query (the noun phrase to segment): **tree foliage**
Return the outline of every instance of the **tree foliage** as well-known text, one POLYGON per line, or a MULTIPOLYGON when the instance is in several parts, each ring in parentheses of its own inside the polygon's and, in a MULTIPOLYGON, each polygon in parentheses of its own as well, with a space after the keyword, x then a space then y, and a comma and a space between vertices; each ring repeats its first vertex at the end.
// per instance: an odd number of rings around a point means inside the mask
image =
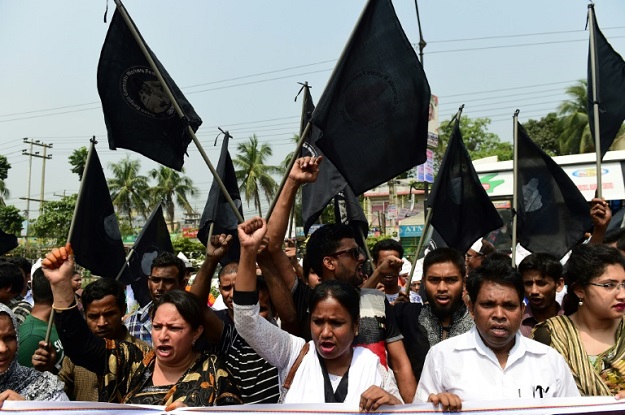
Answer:
MULTIPOLYGON (((479 118, 471 119, 462 115, 460 122, 460 129, 463 141, 470 155, 472 160, 492 156, 497 156, 499 161, 511 160, 513 155, 513 148, 511 143, 505 142, 501 142, 497 134, 488 131, 488 127, 491 122, 490 118, 479 118)), ((441 123, 439 131, 439 144, 435 154, 435 171, 440 165, 452 132, 454 124, 449 121, 445 121, 441 123)))
POLYGON ((10 205, 11 206, 6 206, 0 207, 0 229, 7 233, 13 234, 19 236, 21 232, 23 227, 23 223, 25 219, 21 214, 20 210, 14 206, 10 205))
POLYGON ((253 201, 258 214, 262 217, 261 200, 261 190, 269 204, 274 196, 278 186, 271 174, 278 174, 282 171, 279 167, 267 165, 267 160, 272 154, 272 148, 266 143, 260 144, 256 135, 252 135, 247 143, 240 143, 237 148, 238 154, 233 160, 234 167, 239 169, 235 171, 237 179, 240 184, 240 192, 244 195, 249 207, 250 201, 253 201))
POLYGON ((7 157, 3 155, 0 155, 0 180, 5 180, 8 176, 8 171, 11 167, 11 165, 8 161, 7 157))
POLYGON ((581 80, 566 89, 569 99, 561 103, 559 107, 559 113, 562 118, 561 121, 562 132, 559 139, 560 153, 564 155, 586 153, 594 151, 594 145, 590 131, 589 124, 589 119, 587 113, 587 80, 581 80))
POLYGON ((88 155, 87 147, 84 146, 74 150, 68 159, 69 163, 72 167, 71 172, 76 174, 79 176, 79 180, 81 181, 85 166, 88 155))
POLYGON ((193 213, 193 208, 187 198, 195 195, 197 191, 191 179, 184 175, 184 168, 181 173, 167 167, 162 166, 157 169, 153 169, 149 173, 150 178, 156 180, 156 183, 150 190, 152 201, 150 208, 156 207, 157 203, 162 203, 166 219, 173 229, 175 205, 177 205, 188 213, 193 213))
POLYGON ((5 155, 0 155, 0 206, 4 206, 5 204, 4 200, 10 196, 10 192, 6 186, 5 180, 8 176, 8 170, 12 167, 5 155))
POLYGON ((538 120, 529 119, 524 125, 524 127, 531 139, 550 156, 558 156, 562 154, 561 152, 559 139, 563 131, 562 122, 556 113, 550 113, 546 116, 538 120))
POLYGON ((199 260, 203 260, 205 256, 206 249, 203 244, 196 239, 192 238, 177 237, 172 239, 172 245, 175 252, 182 252, 190 259, 199 260))
POLYGON ((43 212, 31 225, 29 229, 29 233, 34 236, 51 239, 55 245, 66 243, 77 198, 77 194, 64 197, 58 201, 46 202, 43 207, 43 212))
MULTIPOLYGON (((587 153, 595 151, 594 140, 590 130, 589 119, 587 111, 587 80, 581 80, 566 89, 569 99, 564 101, 559 107, 559 112, 562 117, 560 121, 562 130, 559 139, 560 152, 562 155, 587 153)), ((622 125, 616 136, 611 148, 623 148, 625 139, 625 126, 622 125)))
POLYGON ((113 177, 108 179, 108 184, 111 195, 113 205, 117 210, 118 215, 124 215, 127 220, 132 224, 133 213, 142 215, 147 220, 148 214, 146 204, 148 197, 148 181, 147 177, 139 174, 141 165, 139 160, 131 160, 128 155, 126 158, 117 163, 109 163, 109 167, 113 173, 113 177))

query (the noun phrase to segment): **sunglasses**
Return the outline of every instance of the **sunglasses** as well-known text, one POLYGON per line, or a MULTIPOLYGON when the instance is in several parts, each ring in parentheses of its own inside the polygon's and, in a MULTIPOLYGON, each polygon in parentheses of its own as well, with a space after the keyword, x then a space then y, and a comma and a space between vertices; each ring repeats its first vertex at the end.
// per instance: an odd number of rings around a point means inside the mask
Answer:
POLYGON ((152 276, 148 276, 149 281, 155 284, 160 284, 161 282, 166 285, 173 285, 177 283, 177 279, 172 277, 164 277, 152 276))
POLYGON ((361 251, 359 247, 355 247, 353 248, 336 252, 327 256, 333 257, 337 257, 344 254, 349 254, 356 260, 360 259, 361 251))

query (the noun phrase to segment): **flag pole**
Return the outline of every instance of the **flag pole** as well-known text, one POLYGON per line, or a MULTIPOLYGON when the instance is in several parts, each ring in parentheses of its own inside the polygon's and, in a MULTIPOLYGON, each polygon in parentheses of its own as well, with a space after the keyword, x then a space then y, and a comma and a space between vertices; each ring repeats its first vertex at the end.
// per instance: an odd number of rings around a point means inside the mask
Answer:
POLYGON ((265 221, 269 221, 271 215, 283 188, 284 188, 286 181, 288 178, 290 171, 295 163, 303 146, 305 140, 310 131, 312 123, 308 122, 306 126, 294 151, 293 156, 291 159, 274 198, 265 217, 265 221))
POLYGON ((520 111, 517 109, 513 116, 513 182, 512 221, 512 242, 511 263, 512 267, 515 267, 516 261, 517 229, 518 213, 518 187, 517 185, 518 179, 518 116, 520 111))
MULTIPOLYGON (((423 247, 423 242, 426 238, 427 233, 428 233, 433 212, 433 207, 427 207, 426 216, 425 222, 421 237, 418 244, 417 249, 414 260, 412 262, 411 270, 409 276, 410 279, 412 279, 421 250, 423 247)), ((450 121, 450 125, 453 121, 459 122, 465 105, 463 103, 459 108, 457 112, 450 121)), ((408 296, 410 289, 410 284, 407 284, 405 288, 405 292, 408 296)), ((424 203, 427 205, 427 201, 424 203)))
POLYGON ((363 245, 367 259, 367 263, 368 261, 371 266, 373 271, 375 268, 373 262, 372 256, 368 247, 364 233, 362 229, 359 225, 357 225, 362 242, 363 240, 363 245))
POLYGON ((115 279, 117 282, 120 279, 124 271, 128 265, 128 263, 132 257, 135 253, 134 248, 131 248, 131 249, 126 257, 123 265, 115 279))
POLYGON ((601 175, 602 169, 602 163, 601 156, 602 152, 601 147, 601 140, 600 127, 599 112, 597 72, 596 45, 596 35, 595 30, 596 24, 594 20, 594 4, 590 3, 588 6, 588 14, 590 41, 591 80, 593 94, 592 98, 593 102, 594 128, 594 137, 596 156, 596 178, 597 182, 596 194, 598 198, 602 198, 602 179, 601 175))
MULTIPOLYGON (((78 210, 80 202, 80 195, 83 189, 84 180, 81 180, 81 182, 77 200, 76 201, 75 207, 67 239, 69 242, 73 231, 75 222, 76 214, 78 210)), ((54 317, 55 311, 52 307, 49 319, 44 340, 45 343, 48 344, 50 339, 52 327, 54 322, 54 317)), ((87 171, 88 167, 91 157, 90 157, 93 150, 97 142, 94 135, 90 140, 91 144, 87 157, 83 172, 87 171)))
POLYGON ((425 239, 430 227, 430 224, 433 211, 432 206, 427 208, 426 218, 421 237, 420 237, 414 259, 411 265, 411 270, 409 276, 409 280, 404 289, 407 296, 410 292, 410 282, 415 271, 419 256, 423 247, 423 242, 425 239))
MULTIPOLYGON (((300 140, 306 125, 306 109, 308 101, 310 87, 307 80, 299 85, 303 85, 295 98, 296 101, 298 95, 303 91, 305 91, 304 96, 302 100, 302 107, 300 123, 300 140)), ((294 202, 290 213, 290 217, 288 233, 288 238, 291 238, 292 231, 296 221, 296 215, 295 204, 294 202)), ((293 154, 299 156, 299 152, 293 154)), ((298 189, 298 194, 302 190, 298 189)), ((287 170, 286 174, 290 173, 287 170)), ((270 219, 268 215, 267 220, 270 219)), ((300 149, 301 152, 301 146, 300 149)))
MULTIPOLYGON (((136 28, 132 22, 125 8, 120 0, 114 0, 116 5, 139 47, 161 85, 164 91, 170 100, 177 114, 181 119, 185 119, 186 116, 180 107, 169 87, 162 76, 139 34, 136 28)), ((244 220, 222 181, 203 148, 191 126, 187 125, 188 132, 199 151, 225 198, 235 214, 240 224, 244 220)))
POLYGON ((214 229, 214 221, 210 223, 207 239, 207 245, 210 244, 210 241, 213 235, 214 229))

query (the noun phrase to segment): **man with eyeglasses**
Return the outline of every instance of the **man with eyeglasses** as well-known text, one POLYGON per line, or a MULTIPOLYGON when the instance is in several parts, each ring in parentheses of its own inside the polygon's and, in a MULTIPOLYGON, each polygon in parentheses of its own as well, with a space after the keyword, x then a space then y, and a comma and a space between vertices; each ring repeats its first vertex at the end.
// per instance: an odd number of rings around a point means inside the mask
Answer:
POLYGON ((152 329, 152 324, 150 315, 155 300, 159 298, 166 292, 178 289, 180 290, 184 289, 184 279, 186 270, 184 262, 173 254, 168 252, 162 252, 153 260, 151 268, 151 273, 147 278, 148 287, 152 300, 142 308, 136 311, 127 318, 125 324, 131 335, 151 345, 152 341, 151 333, 152 329))

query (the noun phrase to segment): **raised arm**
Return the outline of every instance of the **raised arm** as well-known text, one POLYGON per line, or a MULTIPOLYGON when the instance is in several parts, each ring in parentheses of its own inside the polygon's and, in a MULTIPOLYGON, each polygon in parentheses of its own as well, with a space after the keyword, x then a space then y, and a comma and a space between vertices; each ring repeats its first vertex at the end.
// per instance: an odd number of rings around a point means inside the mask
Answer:
POLYGON ((281 324, 281 328, 286 331, 297 336, 302 336, 300 324, 298 322, 293 298, 290 291, 287 287, 283 280, 279 275, 270 253, 265 249, 260 252, 257 256, 257 261, 261 269, 263 277, 267 285, 272 304, 277 314, 280 318, 281 324))
POLYGON ((65 247, 53 249, 42 262, 43 273, 50 282, 53 298, 53 309, 55 313, 55 324, 66 355, 70 357, 75 364, 83 367, 97 374, 102 374, 104 369, 103 363, 106 355, 104 339, 99 338, 90 331, 85 321, 76 306, 74 292, 71 285, 71 280, 74 270, 74 259, 71 247, 68 243, 65 247))
POLYGON ((322 157, 303 157, 297 159, 290 172, 283 189, 277 201, 274 209, 267 225, 267 236, 269 240, 268 249, 272 257, 278 273, 283 279, 288 289, 291 290, 297 277, 294 269, 287 256, 282 249, 282 244, 287 230, 289 215, 293 206, 298 189, 302 184, 316 181, 319 171, 319 165, 322 161, 322 157))
POLYGON ((280 370, 288 368, 303 346, 305 340, 291 335, 270 323, 259 315, 258 295, 256 291, 256 283, 255 265, 257 253, 266 231, 266 225, 264 219, 256 217, 239 225, 238 230, 239 239, 241 246, 241 252, 233 299, 235 325, 238 332, 249 345, 262 357, 280 370))
POLYGON ((375 289, 378 283, 380 283, 383 277, 387 275, 395 275, 399 276, 403 262, 401 258, 398 258, 392 255, 389 255, 376 267, 371 277, 366 280, 363 284, 361 288, 371 288, 375 289))
POLYGON ((598 244, 602 244, 609 224, 612 217, 612 213, 606 201, 601 198, 592 198, 591 205, 590 214, 593 224, 593 231, 589 243, 598 244))
MULTIPOLYGON (((220 234, 222 235, 213 235, 207 244, 205 260, 199 270, 191 287, 190 291, 201 299, 204 303, 208 303, 212 278, 219 263, 228 250, 229 244, 232 240, 232 235, 220 234)), ((209 342, 214 344, 219 342, 223 330, 224 324, 222 320, 215 314, 213 310, 208 307, 205 309, 204 322, 204 334, 209 342)))

